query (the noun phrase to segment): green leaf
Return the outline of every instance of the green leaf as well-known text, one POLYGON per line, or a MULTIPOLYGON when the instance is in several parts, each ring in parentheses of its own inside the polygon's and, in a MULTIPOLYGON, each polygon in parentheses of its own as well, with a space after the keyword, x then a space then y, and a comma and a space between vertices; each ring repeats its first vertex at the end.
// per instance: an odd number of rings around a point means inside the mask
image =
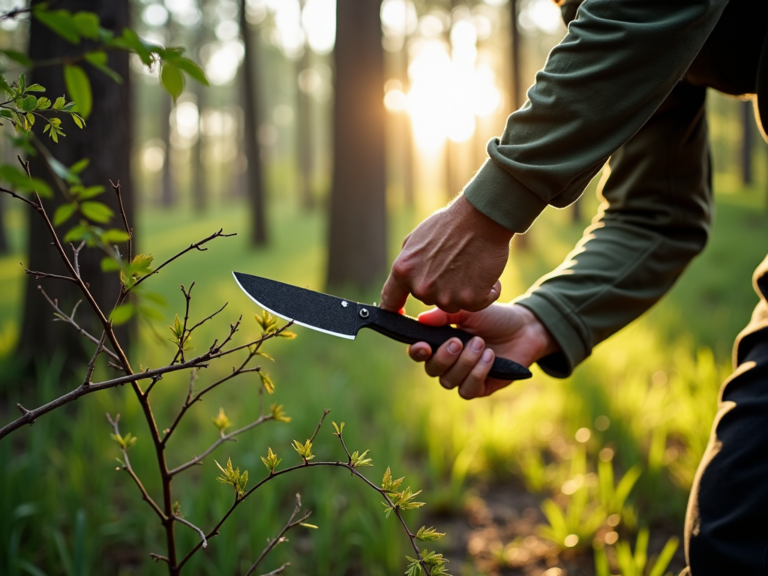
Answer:
POLYGON ((64 204, 58 207, 54 213, 53 218, 53 222, 54 226, 58 226, 67 221, 77 210, 77 203, 70 203, 68 204, 64 204))
POLYGON ((81 11, 76 13, 72 18, 80 35, 86 38, 92 39, 94 40, 99 38, 100 28, 99 16, 92 12, 81 11))
POLYGON ((269 375, 263 372, 264 371, 259 371, 259 375, 263 386, 266 391, 271 394, 275 391, 275 386, 269 375))
POLYGON ((104 244, 115 244, 119 243, 126 242, 131 238, 125 231, 118 229, 111 229, 106 231, 101 235, 101 239, 104 244))
POLYGON ((0 179, 7 182, 19 192, 36 192, 42 197, 52 197, 52 191, 49 185, 45 182, 37 178, 31 178, 24 172, 15 166, 7 164, 0 166, 0 179))
POLYGON ((114 214, 111 208, 99 202, 89 201, 81 203, 81 210, 84 215, 91 220, 98 223, 106 223, 110 221, 114 214))
POLYGON ((162 85, 171 96, 175 102, 183 91, 185 83, 184 77, 178 67, 169 63, 164 63, 161 72, 161 81, 162 85))
POLYGON ((40 97, 37 101, 37 105, 36 109, 39 110, 46 110, 51 107, 51 100, 46 97, 40 97))
POLYGON ((112 257, 104 257, 100 263, 101 270, 104 272, 110 272, 117 271, 121 269, 121 264, 112 257))
POLYGON ((105 191, 105 187, 100 185, 88 187, 85 187, 80 185, 76 185, 71 187, 70 192, 76 197, 81 200, 86 200, 97 196, 101 194, 105 191))
POLYGON ((37 4, 33 9, 33 14, 35 18, 55 33, 71 43, 76 44, 80 44, 80 34, 77 22, 75 21, 70 12, 65 10, 49 11, 45 3, 37 4))
POLYGON ((3 76, 0 76, 0 90, 2 90, 8 94, 13 95, 14 91, 10 86, 7 81, 3 76))
POLYGON ((422 541, 426 542, 435 541, 440 539, 446 534, 437 532, 433 527, 427 528, 423 526, 417 531, 416 538, 422 541))
POLYGON ((29 112, 36 109, 37 105, 37 99, 34 95, 29 95, 22 100, 21 109, 26 112, 29 112))
POLYGON ((14 117, 13 113, 9 110, 5 109, 1 109, 3 110, 0 110, 0 117, 8 118, 9 119, 13 119, 14 117))
POLYGON ((69 169, 70 172, 76 174, 81 174, 84 169, 88 167, 90 161, 88 158, 84 158, 72 165, 69 169))
POLYGON ((135 307, 130 303, 125 303, 115 308, 110 315, 110 320, 114 326, 119 326, 129 321, 135 313, 135 307))
POLYGON ((84 57, 86 61, 90 63, 94 67, 112 79, 119 84, 123 84, 123 78, 115 71, 108 66, 108 56, 106 52, 100 50, 86 53, 84 57))
POLYGON ((23 93, 26 89, 26 76, 23 72, 19 75, 18 82, 18 93, 19 95, 23 93))
POLYGON ((154 255, 139 254, 134 257, 131 266, 132 273, 138 276, 143 276, 148 274, 152 271, 151 266, 154 259, 154 255))
POLYGON ((85 72, 81 67, 74 65, 66 65, 64 69, 65 84, 68 92, 75 104, 73 110, 78 112, 83 118, 87 119, 91 112, 92 108, 92 95, 90 82, 85 72))
POLYGON ((130 303, 125 303, 115 308, 110 315, 110 319, 115 327, 126 323, 132 318, 135 312, 135 307, 130 303))
POLYGON ((26 92, 44 92, 47 90, 41 85, 36 83, 26 87, 26 92))
POLYGON ((25 54, 14 50, 6 49, 1 49, 0 53, 4 55, 9 59, 27 68, 32 66, 32 60, 25 54))
MULTIPOLYGON (((81 179, 75 174, 56 158, 50 157, 48 163, 52 171, 60 178, 61 178, 70 184, 79 184, 81 179)), ((77 187, 74 185, 72 191, 77 187)), ((59 120, 55 118, 51 120, 59 120)))
POLYGON ((60 110, 64 108, 66 104, 66 100, 64 96, 62 96, 57 98, 53 106, 54 111, 55 110, 60 110))
POLYGON ((77 126, 81 129, 83 129, 85 125, 85 122, 81 116, 76 113, 72 113, 71 117, 77 126))
POLYGON ((63 239, 65 243, 70 242, 74 242, 80 240, 88 240, 91 236, 91 232, 88 226, 82 223, 80 223, 68 231, 65 235, 63 239))
POLYGON ((132 29, 124 28, 122 36, 109 40, 109 45, 115 47, 136 52, 142 62, 146 66, 151 66, 153 62, 152 54, 147 46, 132 29))
POLYGON ((205 86, 209 86, 209 83, 202 69, 193 61, 187 58, 182 57, 178 57, 168 60, 174 65, 187 74, 199 83, 205 86))

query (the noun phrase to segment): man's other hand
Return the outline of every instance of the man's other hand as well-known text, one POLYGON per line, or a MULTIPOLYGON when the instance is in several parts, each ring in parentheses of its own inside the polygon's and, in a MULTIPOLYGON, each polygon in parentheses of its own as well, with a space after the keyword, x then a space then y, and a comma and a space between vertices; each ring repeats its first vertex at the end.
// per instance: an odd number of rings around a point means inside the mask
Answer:
POLYGON ((462 195, 449 206, 435 213, 425 220, 405 239, 401 252, 394 262, 389 276, 382 290, 381 308, 392 311, 401 310, 410 294, 428 305, 434 305, 446 312, 454 313, 461 310, 474 311, 482 310, 498 299, 501 289, 499 279, 509 258, 509 243, 513 234, 474 208, 462 195))
POLYGON ((496 355, 510 359, 528 367, 541 358, 557 351, 559 347, 549 332, 530 310, 520 305, 495 304, 479 312, 460 312, 456 314, 448 314, 439 309, 434 309, 419 315, 419 322, 437 326, 455 324, 465 331, 478 335, 463 346, 458 338, 450 339, 434 352, 426 342, 415 343, 408 348, 409 357, 418 362, 425 362, 425 369, 428 375, 439 378, 440 384, 447 389, 458 388, 459 395, 466 399, 487 396, 510 384, 510 382, 487 377, 496 355))

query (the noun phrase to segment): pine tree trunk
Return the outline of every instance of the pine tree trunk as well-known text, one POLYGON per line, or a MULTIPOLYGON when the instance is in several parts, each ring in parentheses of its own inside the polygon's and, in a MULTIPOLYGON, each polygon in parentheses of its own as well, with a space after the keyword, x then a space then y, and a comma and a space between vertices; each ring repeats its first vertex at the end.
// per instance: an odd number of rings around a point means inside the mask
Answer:
POLYGON ((361 288, 372 287, 382 280, 387 268, 386 225, 385 115, 383 102, 384 65, 378 0, 337 0, 337 33, 335 51, 334 153, 330 217, 329 256, 327 282, 334 287, 349 285, 361 288))
MULTIPOLYGON (((109 64, 124 80, 122 86, 87 64, 82 64, 91 82, 93 94, 93 108, 86 128, 80 131, 67 119, 63 123, 67 136, 54 145, 46 136, 38 135, 59 161, 68 166, 84 158, 90 158, 90 166, 81 174, 85 185, 104 185, 108 191, 98 198, 117 212, 117 203, 108 181, 120 182, 125 205, 129 218, 133 216, 132 187, 129 162, 131 145, 132 108, 130 94, 130 79, 127 53, 114 52, 109 54, 109 64)), ((64 311, 68 311, 80 297, 73 284, 50 280, 37 280, 27 277, 20 348, 20 353, 29 358, 42 355, 49 357, 58 350, 76 357, 84 355, 84 341, 62 322, 52 323, 53 313, 37 289, 40 284, 52 298, 57 298, 64 311)), ((34 270, 67 274, 42 221, 36 214, 30 214, 28 232, 29 256, 25 263, 34 270)), ((101 255, 94 250, 85 250, 80 260, 81 273, 90 285, 90 290, 102 308, 110 311, 119 290, 118 274, 103 274, 100 269, 101 255)), ((94 12, 100 16, 102 26, 119 33, 129 24, 129 0, 59 0, 55 7, 77 12, 83 10, 94 12)), ((44 60, 82 52, 84 47, 69 44, 32 19, 30 30, 30 56, 32 60, 44 60)), ((44 86, 51 97, 66 93, 61 67, 36 68, 32 73, 32 81, 44 86)), ((100 332, 93 317, 84 306, 80 306, 77 317, 84 327, 99 336, 100 332)), ((33 175, 47 179, 47 172, 39 158, 30 158, 33 175)), ((44 202, 47 210, 51 215, 61 198, 44 202)), ((63 234, 68 227, 64 225, 58 230, 63 234)), ((123 343, 127 334, 121 330, 123 343)))
POLYGON ((9 246, 6 233, 5 226, 4 216, 5 206, 5 196, 0 199, 0 255, 4 255, 9 253, 9 246))
MULTIPOLYGON (((302 207, 306 212, 314 209, 316 203, 312 185, 313 169, 313 151, 312 100, 310 95, 300 88, 296 90, 297 98, 297 120, 296 124, 299 165, 299 193, 302 207)), ((305 45, 305 52, 299 63, 299 73, 311 66, 311 49, 305 45)))
POLYGON ((752 154, 754 135, 754 116, 753 105, 751 101, 743 101, 740 106, 742 130, 741 165, 742 180, 744 185, 752 184, 753 180, 752 159, 752 154))
POLYGON ((250 240, 253 246, 263 246, 267 244, 268 238, 265 210, 266 210, 265 189, 258 134, 258 125, 259 103, 257 81, 258 42, 251 33, 246 16, 246 0, 240 0, 240 11, 239 20, 241 36, 244 47, 244 55, 241 73, 242 104, 244 115, 244 145, 247 162, 246 184, 247 188, 246 193, 250 203, 251 221, 250 240))
MULTIPOLYGON (((203 163, 202 135, 202 117, 205 104, 205 92, 206 88, 197 82, 192 82, 192 90, 196 98, 196 103, 198 110, 198 129, 197 140, 192 148, 190 161, 192 170, 191 193, 193 209, 198 214, 202 213, 207 209, 206 180, 206 174, 205 167, 203 163)), ((195 40, 195 46, 198 47, 202 46, 205 40, 205 35, 206 27, 201 23, 198 29, 195 40)), ((202 11, 204 7, 202 1, 199 7, 202 11)))

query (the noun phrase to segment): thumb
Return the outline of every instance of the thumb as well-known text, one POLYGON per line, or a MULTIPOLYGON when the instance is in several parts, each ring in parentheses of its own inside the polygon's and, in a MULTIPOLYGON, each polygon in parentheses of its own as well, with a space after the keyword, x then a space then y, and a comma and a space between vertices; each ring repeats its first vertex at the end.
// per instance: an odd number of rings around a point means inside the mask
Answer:
POLYGON ((444 326, 448 324, 460 324, 468 318, 469 313, 465 311, 460 311, 456 313, 448 313, 438 308, 431 309, 418 315, 418 321, 427 325, 434 326, 444 326))

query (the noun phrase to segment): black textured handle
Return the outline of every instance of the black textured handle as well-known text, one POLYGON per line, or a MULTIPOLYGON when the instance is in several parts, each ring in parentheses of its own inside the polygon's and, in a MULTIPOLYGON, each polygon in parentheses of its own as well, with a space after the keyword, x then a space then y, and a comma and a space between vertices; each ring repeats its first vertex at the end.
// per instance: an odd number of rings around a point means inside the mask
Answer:
MULTIPOLYGON (((427 325, 407 316, 383 310, 375 306, 370 306, 358 304, 358 328, 369 328, 381 333, 395 340, 408 344, 412 344, 423 341, 429 344, 433 351, 449 339, 455 337, 466 343, 475 336, 464 331, 448 326, 436 327, 427 325)), ((488 377, 504 380, 517 380, 530 378, 532 374, 527 368, 511 360, 500 357, 496 357, 488 377)))

